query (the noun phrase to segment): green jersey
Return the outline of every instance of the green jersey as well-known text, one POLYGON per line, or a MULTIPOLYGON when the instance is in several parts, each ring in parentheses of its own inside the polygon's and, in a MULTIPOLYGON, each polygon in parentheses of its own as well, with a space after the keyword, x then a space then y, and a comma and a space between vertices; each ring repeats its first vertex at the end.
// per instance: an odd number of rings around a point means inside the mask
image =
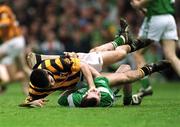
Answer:
MULTIPOLYGON (((100 105, 99 103, 98 107, 103 107, 112 106, 114 99, 113 93, 111 89, 109 87, 109 82, 107 78, 103 77, 98 77, 94 80, 94 85, 95 83, 96 87, 100 92, 101 96, 100 101, 100 105)), ((65 106, 76 107, 80 107, 81 102, 83 98, 86 94, 88 90, 88 89, 89 88, 86 87, 82 88, 74 92, 69 95, 65 95, 61 96, 60 97, 58 101, 59 104, 65 106)))
POLYGON ((147 11, 146 16, 149 17, 154 15, 169 14, 174 14, 175 8, 174 10, 173 3, 176 1, 174 0, 150 0, 150 2, 148 4, 146 8, 147 8, 147 11))

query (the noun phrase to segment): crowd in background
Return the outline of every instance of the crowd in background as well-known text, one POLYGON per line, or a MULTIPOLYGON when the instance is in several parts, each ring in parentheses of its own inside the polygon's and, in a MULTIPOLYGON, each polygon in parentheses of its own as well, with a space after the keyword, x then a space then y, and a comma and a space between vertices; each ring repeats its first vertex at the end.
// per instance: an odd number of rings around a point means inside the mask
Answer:
MULTIPOLYGON (((113 40, 117 30, 118 22, 120 17, 124 17, 128 22, 131 26, 133 34, 137 36, 139 29, 143 19, 143 14, 133 9, 130 4, 130 0, 12 0, 8 0, 10 5, 14 11, 23 29, 24 35, 26 39, 27 49, 32 50, 36 52, 47 54, 59 54, 64 51, 84 52, 88 52, 90 48, 94 47, 113 40)), ((176 1, 175 5, 176 9, 176 14, 175 14, 177 25, 178 31, 180 31, 180 14, 177 12, 180 12, 180 1, 176 1)))

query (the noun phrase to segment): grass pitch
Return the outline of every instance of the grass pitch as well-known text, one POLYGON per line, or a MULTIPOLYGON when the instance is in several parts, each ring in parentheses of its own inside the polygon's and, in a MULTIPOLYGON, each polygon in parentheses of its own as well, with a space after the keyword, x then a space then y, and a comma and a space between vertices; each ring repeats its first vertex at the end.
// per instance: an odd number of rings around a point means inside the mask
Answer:
POLYGON ((180 83, 167 83, 155 84, 153 85, 154 91, 154 96, 145 98, 140 106, 132 106, 124 107, 122 104, 122 97, 116 102, 114 107, 108 108, 84 108, 86 109, 79 108, 69 108, 61 107, 57 104, 58 92, 48 97, 50 100, 45 107, 41 108, 23 108, 16 106, 24 100, 25 96, 22 94, 20 86, 16 83, 9 87, 8 91, 0 96, 0 127, 153 127, 179 127, 180 125, 179 120, 180 122, 180 83))

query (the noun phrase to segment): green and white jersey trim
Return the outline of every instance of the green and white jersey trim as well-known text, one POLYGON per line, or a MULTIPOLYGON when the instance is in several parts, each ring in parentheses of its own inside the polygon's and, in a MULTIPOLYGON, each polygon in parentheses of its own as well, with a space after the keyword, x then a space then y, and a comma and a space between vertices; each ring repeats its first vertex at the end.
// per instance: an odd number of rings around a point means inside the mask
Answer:
POLYGON ((75 105, 73 101, 73 94, 70 94, 67 98, 69 106, 71 107, 75 107, 75 105))
POLYGON ((98 87, 97 89, 101 92, 103 92, 108 93, 113 100, 114 100, 114 97, 112 93, 110 93, 109 89, 102 87, 98 87))

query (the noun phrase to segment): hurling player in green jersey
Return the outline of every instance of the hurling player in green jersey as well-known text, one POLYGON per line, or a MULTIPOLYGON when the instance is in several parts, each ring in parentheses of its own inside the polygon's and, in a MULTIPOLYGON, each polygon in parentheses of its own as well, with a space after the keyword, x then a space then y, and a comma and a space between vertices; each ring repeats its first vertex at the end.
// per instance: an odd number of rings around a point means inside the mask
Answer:
MULTIPOLYGON (((176 48, 178 37, 177 32, 177 28, 174 16, 173 17, 175 10, 173 5, 175 1, 176 0, 131 0, 131 5, 138 10, 140 10, 145 13, 145 17, 139 33, 139 38, 148 39, 152 40, 156 43, 153 44, 158 44, 159 41, 165 57, 165 59, 169 60, 172 66, 176 73, 180 76, 180 65, 180 60, 176 55, 176 48)), ((144 96, 148 95, 152 95, 152 89, 147 78, 142 81, 142 88, 138 91, 143 94, 144 94, 144 96)), ((137 61, 138 67, 144 66, 145 62, 141 52, 138 52, 134 54, 137 61)))
MULTIPOLYGON (((148 64, 144 66, 140 69, 135 70, 131 70, 129 65, 122 65, 123 66, 121 69, 121 65, 119 70, 126 68, 127 71, 126 71, 122 73, 115 72, 117 73, 110 73, 105 75, 101 74, 96 70, 92 67, 90 67, 90 69, 94 77, 94 83, 96 87, 97 88, 90 91, 89 92, 87 87, 85 87, 75 90, 70 90, 66 91, 62 94, 60 96, 58 103, 63 106, 76 107, 105 107, 112 106, 114 101, 114 96, 112 91, 110 88, 110 87, 119 85, 126 86, 125 82, 126 83, 135 81, 155 72, 161 71, 169 66, 169 62, 165 61, 160 61, 160 62, 152 64, 148 64)), ((137 99, 141 99, 141 95, 140 94, 139 98, 134 98, 131 103, 132 103, 136 104, 137 99)))

